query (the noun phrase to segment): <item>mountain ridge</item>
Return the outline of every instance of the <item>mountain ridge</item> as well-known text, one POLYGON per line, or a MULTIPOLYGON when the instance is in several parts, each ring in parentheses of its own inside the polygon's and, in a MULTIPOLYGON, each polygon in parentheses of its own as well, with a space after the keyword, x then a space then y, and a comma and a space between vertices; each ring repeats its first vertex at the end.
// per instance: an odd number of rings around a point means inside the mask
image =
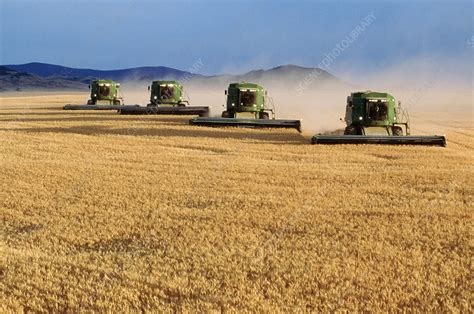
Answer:
POLYGON ((4 70, 0 74, 0 91, 7 90, 17 90, 47 88, 70 89, 85 89, 92 80, 101 78, 114 80, 123 83, 135 81, 140 82, 150 82, 154 80, 167 79, 178 80, 185 84, 194 84, 207 87, 241 81, 250 81, 262 84, 270 84, 285 85, 289 83, 302 82, 310 77, 315 86, 323 85, 327 83, 333 83, 344 84, 340 79, 328 72, 319 68, 302 67, 294 64, 286 64, 267 69, 258 69, 239 74, 201 75, 164 66, 144 66, 112 70, 100 70, 84 68, 75 68, 52 64, 37 62, 21 64, 0 65, 4 70), (14 79, 20 75, 26 78, 25 74, 30 75, 26 81, 14 79), (9 68, 10 72, 5 70, 9 68))
POLYGON ((44 89, 67 90, 82 90, 87 88, 88 84, 80 80, 71 80, 59 78, 45 78, 29 73, 15 70, 4 66, 0 66, 0 92, 7 91, 14 91, 33 90, 44 89))

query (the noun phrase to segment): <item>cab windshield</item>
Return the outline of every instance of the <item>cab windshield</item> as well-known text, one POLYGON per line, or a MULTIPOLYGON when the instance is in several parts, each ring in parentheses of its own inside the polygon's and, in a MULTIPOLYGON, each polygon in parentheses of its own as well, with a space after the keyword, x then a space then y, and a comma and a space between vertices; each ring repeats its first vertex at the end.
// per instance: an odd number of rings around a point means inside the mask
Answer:
POLYGON ((110 92, 110 84, 100 84, 99 87, 99 95, 102 96, 109 96, 110 92))
POLYGON ((368 119, 378 121, 388 120, 388 106, 386 101, 371 99, 367 101, 367 111, 368 119))
POLYGON ((160 86, 160 99, 163 100, 169 100, 174 98, 174 86, 168 86, 164 85, 166 86, 160 86))
POLYGON ((253 106, 256 102, 256 91, 248 90, 241 90, 240 93, 240 100, 239 102, 241 106, 253 106))

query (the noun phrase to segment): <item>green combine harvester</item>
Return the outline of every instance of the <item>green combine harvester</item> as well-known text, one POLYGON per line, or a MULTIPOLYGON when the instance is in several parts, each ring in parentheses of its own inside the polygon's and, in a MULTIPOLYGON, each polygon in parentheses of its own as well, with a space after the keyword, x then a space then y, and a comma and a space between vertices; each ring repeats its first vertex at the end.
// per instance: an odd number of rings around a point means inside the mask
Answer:
POLYGON ((183 86, 178 81, 168 80, 159 80, 157 81, 153 81, 151 87, 149 85, 148 89, 150 92, 150 103, 145 107, 137 105, 133 106, 125 106, 119 109, 120 114, 138 115, 145 114, 174 115, 190 115, 209 116, 209 107, 205 106, 189 106, 189 101, 184 97, 183 86))
POLYGON ((235 126, 261 128, 294 128, 301 132, 301 120, 291 120, 275 119, 275 111, 271 100, 262 86, 252 83, 242 82, 240 83, 231 83, 225 93, 227 97, 226 106, 226 110, 222 113, 222 117, 218 118, 206 117, 200 117, 189 120, 191 125, 208 126, 235 126))
POLYGON ((446 146, 446 140, 445 136, 414 136, 410 135, 410 128, 408 115, 406 111, 402 109, 400 103, 397 104, 394 97, 387 93, 367 91, 351 93, 347 100, 345 119, 346 127, 344 131, 344 135, 315 135, 312 139, 312 144, 389 144, 446 146))
POLYGON ((110 80, 94 80, 89 86, 90 92, 91 90, 90 97, 91 99, 88 100, 87 105, 74 105, 68 104, 63 107, 64 110, 116 110, 123 107, 123 98, 120 91, 120 83, 110 80))

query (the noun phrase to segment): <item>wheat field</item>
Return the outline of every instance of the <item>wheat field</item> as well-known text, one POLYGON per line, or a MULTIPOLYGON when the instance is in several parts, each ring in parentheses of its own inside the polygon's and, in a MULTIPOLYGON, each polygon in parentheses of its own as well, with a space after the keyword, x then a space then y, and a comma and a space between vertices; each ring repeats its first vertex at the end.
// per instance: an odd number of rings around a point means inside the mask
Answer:
POLYGON ((13 97, 0 98, 0 311, 124 311, 344 311, 472 311, 472 234, 474 129, 470 115, 434 114, 413 118, 413 127, 429 133, 442 126, 448 140, 448 147, 373 146, 363 145, 309 146, 311 132, 300 134, 293 130, 259 130, 236 128, 209 128, 186 125, 189 117, 153 116, 121 116, 111 112, 62 111, 62 104, 84 102, 84 94, 13 97))

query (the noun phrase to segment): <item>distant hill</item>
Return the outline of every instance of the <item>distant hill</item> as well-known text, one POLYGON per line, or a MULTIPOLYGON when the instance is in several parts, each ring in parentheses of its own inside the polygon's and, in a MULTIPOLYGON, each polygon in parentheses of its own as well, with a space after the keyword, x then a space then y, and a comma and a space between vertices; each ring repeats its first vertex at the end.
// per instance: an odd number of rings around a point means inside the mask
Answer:
POLYGON ((77 80, 72 80, 57 78, 45 78, 32 74, 12 69, 4 66, 0 66, 0 91, 16 91, 42 89, 51 89, 74 90, 78 90, 87 89, 88 84, 77 80))
POLYGON ((215 87, 220 88, 227 86, 230 82, 249 81, 265 85, 265 84, 293 86, 311 77, 311 88, 316 88, 331 84, 345 84, 330 73, 318 68, 310 68, 293 65, 284 65, 265 70, 254 70, 243 74, 206 76, 161 66, 140 67, 116 70, 106 70, 80 69, 36 62, 26 64, 1 66, 0 79, 0 91, 10 90, 41 89, 85 89, 90 82, 95 79, 110 79, 125 83, 132 81, 147 83, 153 80, 164 79, 184 80, 186 84, 211 88, 215 87))
POLYGON ((316 88, 325 86, 329 84, 341 85, 346 84, 333 75, 328 72, 318 68, 310 68, 293 65, 284 65, 265 70, 255 70, 239 75, 223 75, 203 77, 194 77, 191 83, 206 85, 223 85, 220 87, 226 86, 231 82, 237 82, 244 81, 253 82, 264 85, 277 85, 286 86, 290 85, 293 87, 311 77, 311 88, 316 88))
POLYGON ((87 78, 90 80, 104 78, 120 81, 141 80, 166 79, 177 79, 187 74, 188 72, 161 66, 155 66, 131 68, 126 69, 112 70, 81 69, 49 64, 35 62, 18 65, 5 65, 5 67, 19 71, 30 73, 41 77, 48 78, 82 79, 87 78))
POLYGON ((293 77, 303 78, 311 73, 316 72, 318 73, 318 77, 323 80, 337 80, 337 78, 328 72, 321 69, 316 68, 312 68, 302 67, 294 65, 284 65, 265 70, 255 70, 247 73, 243 75, 246 79, 253 80, 282 77, 293 77))

